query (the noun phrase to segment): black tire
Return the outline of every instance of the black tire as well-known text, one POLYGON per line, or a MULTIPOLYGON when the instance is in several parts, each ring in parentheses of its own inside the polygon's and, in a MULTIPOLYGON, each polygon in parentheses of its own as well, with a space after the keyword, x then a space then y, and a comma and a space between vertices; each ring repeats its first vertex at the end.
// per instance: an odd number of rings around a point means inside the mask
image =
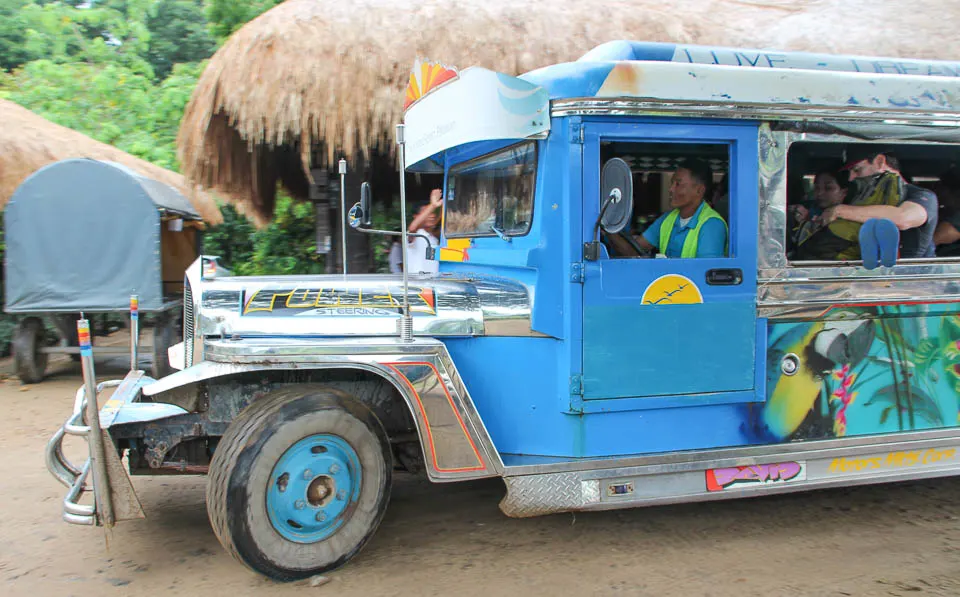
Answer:
POLYGON ((274 580, 291 581, 308 577, 340 567, 358 553, 377 529, 385 513, 391 489, 392 457, 387 434, 377 417, 360 401, 341 391, 321 386, 299 386, 276 391, 252 404, 236 417, 219 443, 210 465, 206 499, 209 519, 217 537, 226 550, 247 567, 274 580), (274 467, 295 444, 316 434, 326 434, 346 442, 356 453, 362 474, 357 500, 343 512, 341 525, 330 537, 311 543, 295 542, 285 537, 273 526, 267 511, 267 492, 273 483, 274 467))
POLYGON ((23 384, 39 383, 43 379, 49 355, 40 351, 45 343, 46 330, 41 320, 36 317, 27 317, 18 324, 13 341, 13 348, 15 368, 18 376, 23 384))
POLYGON ((153 330, 152 360, 151 369, 151 374, 155 379, 159 379, 168 375, 174 371, 169 362, 168 348, 173 345, 176 334, 173 322, 169 318, 161 317, 155 323, 153 330))

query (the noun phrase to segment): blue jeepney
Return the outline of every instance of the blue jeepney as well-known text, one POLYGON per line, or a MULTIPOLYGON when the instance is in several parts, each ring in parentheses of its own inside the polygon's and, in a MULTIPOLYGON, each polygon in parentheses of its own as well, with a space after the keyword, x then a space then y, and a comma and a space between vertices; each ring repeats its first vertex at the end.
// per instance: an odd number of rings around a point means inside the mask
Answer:
MULTIPOLYGON (((905 259, 870 270, 861 261, 797 261, 790 256, 791 205, 806 202, 813 175, 844 160, 851 147, 867 142, 895 149, 903 176, 946 197, 945 175, 960 156, 960 64, 612 41, 580 59, 514 77, 474 67, 460 71, 434 62, 414 65, 399 140, 402 171, 442 175, 444 198, 439 274, 255 277, 223 276, 213 258, 198 259, 185 276, 184 342, 169 351, 175 373, 156 381, 137 371, 94 388, 92 362, 73 414, 47 447, 49 469, 69 488, 63 511, 68 523, 106 524, 143 515, 120 457, 131 474, 209 473, 207 500, 211 523, 226 549, 254 571, 286 581, 341 566, 361 549, 384 516, 394 470, 423 471, 435 483, 500 476, 507 489, 500 508, 511 517, 718 499, 951 475, 960 471, 960 259, 949 257, 905 259), (669 176, 691 157, 710 164, 716 191, 710 198, 728 226, 727 252, 719 257, 662 259, 647 254, 635 239, 658 214, 669 210, 669 176), (79 467, 64 459, 60 446, 65 433, 90 439, 91 459, 79 467), (113 384, 117 389, 98 411, 93 396, 113 384)), ((367 196, 351 213, 351 224, 364 230, 371 210, 367 196)))

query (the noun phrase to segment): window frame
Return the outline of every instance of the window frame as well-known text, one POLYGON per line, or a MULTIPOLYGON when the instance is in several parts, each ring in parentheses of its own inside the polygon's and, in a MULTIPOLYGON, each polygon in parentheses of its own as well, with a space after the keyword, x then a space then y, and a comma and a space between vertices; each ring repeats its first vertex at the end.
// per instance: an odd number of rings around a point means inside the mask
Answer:
MULTIPOLYGON (((604 143, 614 143, 622 145, 651 146, 660 144, 692 147, 705 146, 712 146, 723 147, 726 166, 725 173, 727 177, 727 215, 724 221, 727 236, 724 254, 718 257, 691 257, 686 259, 730 259, 735 257, 731 239, 731 213, 735 211, 733 202, 737 201, 730 192, 730 180, 733 175, 734 157, 733 143, 725 140, 684 140, 646 139, 642 140, 620 139, 612 140, 608 138, 601 141, 601 148, 604 143)), ((647 229, 663 216, 673 211, 668 207, 666 211, 662 212, 641 232, 630 232, 635 236, 642 236, 647 229)), ((618 256, 610 255, 608 259, 648 259, 656 256, 618 256)), ((657 254, 666 255, 666 248, 657 248, 657 254)), ((695 155, 688 156, 709 161, 709 157, 695 155)), ((658 174, 665 174, 660 170, 650 170, 658 174)), ((664 181, 669 183, 671 177, 665 176, 664 181)), ((602 172, 604 164, 602 160, 599 167, 602 172)), ((630 168, 636 174, 643 171, 630 168)), ((704 203, 709 204, 708 198, 704 196, 704 203)), ((602 204, 602 191, 598 195, 602 204)), ((622 157, 622 155, 615 155, 611 157, 622 157)), ((608 254, 611 249, 607 247, 608 254)), ((711 186, 716 183, 711 182, 711 186)))
MULTIPOLYGON (((784 224, 778 240, 784 262, 783 267, 793 272, 804 270, 823 271, 839 267, 842 271, 852 271, 863 266, 863 260, 792 260, 788 258, 786 248, 789 235, 787 211, 790 207, 789 196, 789 186, 792 181, 789 165, 789 155, 797 143, 847 146, 857 144, 895 146, 931 146, 944 148, 945 151, 954 148, 960 153, 960 143, 951 143, 926 140, 912 140, 899 138, 895 136, 879 139, 865 139, 842 134, 814 133, 807 133, 785 130, 773 132, 787 133, 786 146, 783 156, 784 185, 782 204, 776 201, 776 195, 765 198, 761 196, 761 204, 768 210, 776 210, 782 205, 784 215, 784 224)), ((916 266, 960 263, 960 257, 936 257, 897 259, 897 265, 916 266)), ((761 224, 763 220, 763 208, 761 214, 761 224)), ((762 246, 760 252, 764 251, 762 246)), ((895 125, 890 126, 895 129, 895 125)))
MULTIPOLYGON (((509 233, 504 232, 503 236, 507 238, 517 238, 529 235, 532 229, 536 210, 537 178, 539 169, 540 145, 536 139, 524 139, 517 142, 496 149, 450 166, 447 169, 444 182, 444 205, 442 233, 443 238, 454 239, 489 238, 496 238, 500 236, 494 231, 488 232, 460 233, 450 234, 447 227, 447 219, 450 185, 455 176, 454 170, 464 168, 500 153, 510 151, 525 145, 533 146, 533 171, 530 173, 533 177, 534 182, 530 199, 531 204, 529 220, 525 229, 522 233, 513 232, 509 233)), ((495 222, 502 222, 503 214, 502 202, 497 201, 498 205, 494 211, 495 222)))

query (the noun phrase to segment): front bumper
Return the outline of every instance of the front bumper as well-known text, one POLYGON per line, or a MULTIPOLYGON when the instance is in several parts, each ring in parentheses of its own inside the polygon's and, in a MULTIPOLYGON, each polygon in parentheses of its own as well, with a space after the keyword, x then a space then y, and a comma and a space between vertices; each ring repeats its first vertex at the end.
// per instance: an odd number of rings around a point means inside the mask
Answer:
POLYGON ((51 474, 68 488, 62 503, 63 520, 71 524, 86 525, 109 525, 116 521, 143 518, 144 514, 109 432, 111 426, 123 423, 150 421, 186 413, 183 409, 173 405, 137 402, 143 386, 153 381, 141 371, 132 371, 122 380, 112 380, 97 383, 95 401, 107 388, 116 388, 112 396, 99 410, 96 425, 90 425, 85 415, 89 398, 86 386, 81 386, 77 391, 72 414, 50 439, 46 448, 46 465, 51 474), (73 463, 63 454, 63 442, 67 435, 82 437, 86 442, 88 456, 80 467, 73 463), (99 456, 90 436, 95 433, 100 433, 102 452, 99 456), (97 467, 97 457, 103 458, 105 467, 97 467), (105 479, 95 474, 97 469, 105 471, 105 479), (81 503, 85 495, 92 498, 81 503))

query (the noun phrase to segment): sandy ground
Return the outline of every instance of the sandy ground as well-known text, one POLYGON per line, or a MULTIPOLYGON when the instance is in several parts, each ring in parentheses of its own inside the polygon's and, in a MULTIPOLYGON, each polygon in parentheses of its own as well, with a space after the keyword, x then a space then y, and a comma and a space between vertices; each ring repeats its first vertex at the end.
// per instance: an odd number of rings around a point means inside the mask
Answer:
MULTIPOLYGON (((382 595, 587 595, 598 594, 712 596, 960 595, 960 478, 717 503, 511 520, 496 508, 504 489, 500 480, 438 486, 412 477, 398 477, 386 519, 369 546, 346 567, 329 575, 330 583, 316 588, 304 583, 281 585, 262 579, 232 560, 221 548, 206 521, 203 477, 134 478, 148 519, 123 523, 112 531, 66 525, 59 519, 63 489, 46 471, 43 460, 44 443, 69 412, 80 379, 78 365, 60 361, 43 384, 22 387, 15 379, 0 383, 0 407, 5 415, 6 432, 0 435, 0 453, 7 469, 0 482, 0 592, 4 596, 212 595, 278 595, 335 594, 339 597, 382 595)), ((101 378, 122 376, 122 359, 97 366, 101 378)))

